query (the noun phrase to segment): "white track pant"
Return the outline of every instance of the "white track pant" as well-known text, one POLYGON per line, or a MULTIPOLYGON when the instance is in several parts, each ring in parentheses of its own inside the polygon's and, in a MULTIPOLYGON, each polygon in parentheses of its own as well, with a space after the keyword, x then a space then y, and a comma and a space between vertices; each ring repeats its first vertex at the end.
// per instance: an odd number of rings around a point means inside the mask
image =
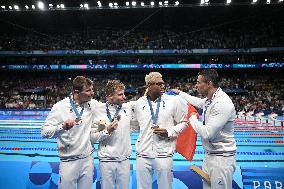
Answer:
POLYGON ((173 160, 172 157, 162 158, 157 158, 151 159, 149 158, 137 157, 136 165, 137 185, 137 189, 152 189, 152 178, 154 171, 156 171, 158 184, 158 188, 161 189, 171 189, 172 187, 173 175, 172 168, 173 164, 173 160))
POLYGON ((209 174, 210 179, 211 183, 211 186, 204 181, 203 182, 203 189, 232 189, 232 185, 233 175, 236 168, 236 157, 234 156, 225 157, 221 156, 211 155, 205 154, 205 157, 203 163, 202 169, 209 174))
POLYGON ((104 189, 115 189, 113 188, 120 189, 125 189, 129 188, 130 176, 130 162, 127 158, 127 160, 121 161, 120 162, 116 161, 100 161, 100 165, 101 183, 101 188, 104 189))
POLYGON ((58 189, 91 189, 93 184, 94 164, 92 155, 90 155, 90 156, 83 159, 79 159, 74 161, 62 162, 60 162, 59 172, 60 176, 59 178, 58 189))

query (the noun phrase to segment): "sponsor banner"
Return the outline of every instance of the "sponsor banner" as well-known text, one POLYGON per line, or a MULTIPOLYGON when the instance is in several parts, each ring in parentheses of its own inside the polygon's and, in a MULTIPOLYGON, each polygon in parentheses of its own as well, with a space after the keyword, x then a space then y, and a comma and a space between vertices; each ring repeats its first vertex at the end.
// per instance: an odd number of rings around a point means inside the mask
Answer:
POLYGON ((122 50, 124 49, 112 50, 59 50, 55 50, 45 51, 41 50, 25 51, 0 51, 0 56, 27 56, 48 56, 52 55, 54 56, 75 55, 112 55, 138 55, 136 54, 142 55, 146 55, 153 54, 151 55, 168 54, 173 54, 188 55, 211 54, 216 54, 214 55, 223 54, 244 54, 255 53, 276 52, 280 52, 284 51, 284 47, 271 47, 269 48, 253 48, 231 49, 144 49, 138 50, 128 49, 122 50))
POLYGON ((49 112, 49 110, 0 110, 0 116, 18 116, 33 115, 47 115, 49 112))
POLYGON ((206 69, 214 68, 217 69, 244 69, 267 68, 284 68, 284 63, 280 62, 272 62, 270 63, 247 64, 190 64, 175 64, 177 63, 169 64, 137 64, 133 63, 125 64, 75 64, 69 65, 71 64, 51 65, 46 64, 30 65, 20 65, 22 64, 14 65, 0 65, 0 69, 5 70, 27 70, 31 71, 36 70, 88 70, 111 69, 138 69, 136 70, 143 69, 201 69, 199 68, 206 69))
POLYGON ((256 68, 260 65, 254 64, 233 64, 233 68, 238 68, 236 69, 241 68, 239 69, 244 68, 256 68))

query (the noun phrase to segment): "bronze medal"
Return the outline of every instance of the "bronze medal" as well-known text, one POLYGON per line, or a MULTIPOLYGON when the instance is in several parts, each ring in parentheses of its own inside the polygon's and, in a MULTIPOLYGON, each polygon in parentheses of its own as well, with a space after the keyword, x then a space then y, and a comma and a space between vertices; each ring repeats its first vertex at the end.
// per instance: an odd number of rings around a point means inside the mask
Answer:
POLYGON ((80 124, 81 119, 77 117, 75 120, 76 123, 79 124, 80 124))
POLYGON ((156 129, 160 127, 159 126, 155 124, 153 124, 152 127, 152 129, 156 129))

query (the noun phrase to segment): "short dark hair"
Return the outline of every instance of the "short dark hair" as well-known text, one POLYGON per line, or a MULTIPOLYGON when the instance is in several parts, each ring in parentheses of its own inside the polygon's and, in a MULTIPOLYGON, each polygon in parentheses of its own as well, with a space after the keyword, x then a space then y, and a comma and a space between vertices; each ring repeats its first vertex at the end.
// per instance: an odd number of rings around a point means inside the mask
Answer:
POLYGON ((114 95, 116 90, 125 90, 125 88, 124 84, 117 80, 111 80, 106 84, 106 88, 105 90, 106 96, 113 95, 114 95))
POLYGON ((220 79, 218 74, 216 70, 214 69, 203 69, 205 70, 201 70, 198 74, 198 75, 202 75, 204 78, 206 82, 207 82, 211 81, 214 87, 219 87, 219 85, 220 79))
POLYGON ((74 90, 72 91, 77 90, 81 92, 83 91, 84 87, 87 87, 85 88, 92 86, 93 84, 93 83, 90 79, 83 76, 76 76, 78 77, 74 78, 72 85, 73 89, 74 90))

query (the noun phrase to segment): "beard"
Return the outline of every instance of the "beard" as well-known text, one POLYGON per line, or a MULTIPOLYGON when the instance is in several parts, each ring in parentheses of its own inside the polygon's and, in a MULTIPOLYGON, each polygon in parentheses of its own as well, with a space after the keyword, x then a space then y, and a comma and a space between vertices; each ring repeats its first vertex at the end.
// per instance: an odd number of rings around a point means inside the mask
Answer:
POLYGON ((151 101, 153 101, 160 97, 162 95, 161 91, 162 91, 161 87, 160 87, 156 85, 152 85, 148 87, 147 97, 148 96, 149 96, 151 101))
POLYGON ((81 99, 81 103, 85 103, 90 101, 92 98, 92 96, 87 96, 89 97, 85 97, 81 99))

